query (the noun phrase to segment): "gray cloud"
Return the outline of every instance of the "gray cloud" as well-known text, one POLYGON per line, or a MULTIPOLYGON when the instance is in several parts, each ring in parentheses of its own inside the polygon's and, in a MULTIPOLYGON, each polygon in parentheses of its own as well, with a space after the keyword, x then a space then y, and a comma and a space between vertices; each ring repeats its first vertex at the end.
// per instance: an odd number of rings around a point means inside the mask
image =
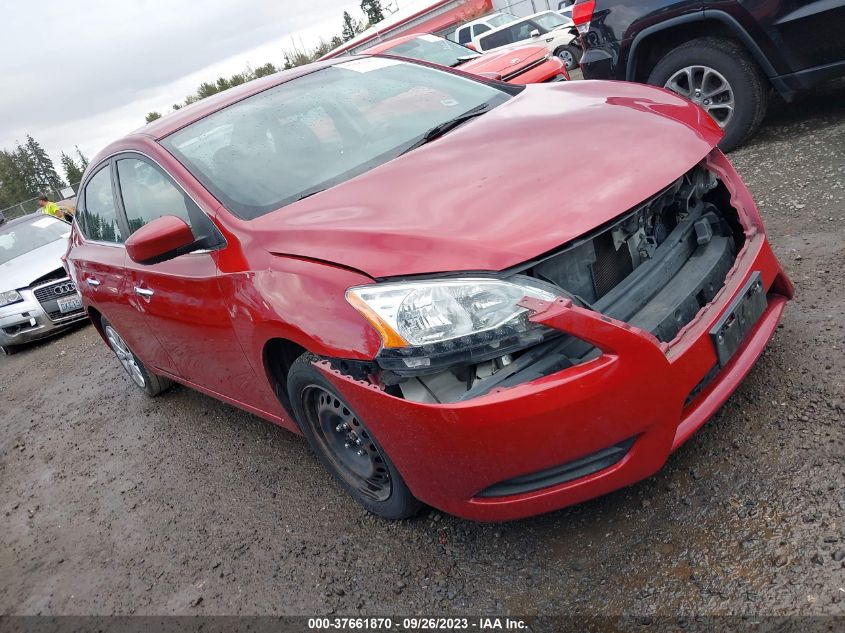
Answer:
MULTIPOLYGON (((0 29, 0 70, 5 92, 0 100, 0 147, 7 146, 27 132, 39 138, 39 130, 48 130, 55 143, 69 143, 67 147, 51 147, 51 153, 85 143, 84 132, 97 136, 97 130, 73 130, 74 122, 97 122, 96 116, 162 93, 168 84, 220 61, 330 19, 339 31, 342 10, 350 6, 350 0, 203 0, 123 0, 107 3, 100 0, 77 0, 71 4, 61 0, 15 2, 5 9, 0 29)), ((279 63, 282 58, 281 46, 271 61, 279 63)), ((173 94, 173 102, 181 100, 186 94, 173 94)))

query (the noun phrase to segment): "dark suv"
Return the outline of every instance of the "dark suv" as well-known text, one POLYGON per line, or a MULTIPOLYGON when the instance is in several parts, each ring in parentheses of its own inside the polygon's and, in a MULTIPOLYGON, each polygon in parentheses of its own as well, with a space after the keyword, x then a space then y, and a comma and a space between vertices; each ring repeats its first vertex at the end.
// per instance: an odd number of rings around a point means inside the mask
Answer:
POLYGON ((629 80, 666 87, 692 100, 708 111, 726 133, 720 145, 723 150, 733 149, 749 138, 764 119, 770 88, 774 88, 786 101, 791 101, 797 92, 826 79, 845 74, 845 0, 641 0, 624 2, 620 0, 577 0, 573 10, 573 20, 581 33, 584 50, 581 66, 585 78, 629 80))

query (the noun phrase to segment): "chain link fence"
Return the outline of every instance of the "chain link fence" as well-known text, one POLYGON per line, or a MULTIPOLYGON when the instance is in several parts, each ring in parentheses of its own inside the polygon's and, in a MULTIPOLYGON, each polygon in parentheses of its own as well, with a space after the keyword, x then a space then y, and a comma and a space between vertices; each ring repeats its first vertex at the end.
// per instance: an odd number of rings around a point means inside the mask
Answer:
MULTIPOLYGON (((38 200, 40 196, 36 196, 0 210, 0 222, 33 213, 39 210, 38 200)), ((50 200, 57 201, 65 199, 60 190, 46 190, 44 193, 50 200)), ((70 186, 75 191, 77 191, 79 183, 70 186)))

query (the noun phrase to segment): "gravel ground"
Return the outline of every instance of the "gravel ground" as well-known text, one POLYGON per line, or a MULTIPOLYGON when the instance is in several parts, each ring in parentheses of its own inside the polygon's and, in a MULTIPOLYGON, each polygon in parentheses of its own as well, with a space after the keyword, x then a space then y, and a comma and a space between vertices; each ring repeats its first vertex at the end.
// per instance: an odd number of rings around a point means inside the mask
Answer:
POLYGON ((510 612, 516 614, 845 614, 845 444, 843 347, 845 343, 845 81, 826 85, 791 107, 775 104, 760 135, 731 156, 760 203, 772 244, 798 287, 780 330, 750 375, 722 410, 651 479, 606 497, 545 516, 506 524, 476 524, 429 511, 414 520, 390 524, 363 513, 327 476, 300 439, 255 417, 182 387, 152 401, 138 393, 90 325, 0 360, 2 407, 0 439, 0 614, 345 614, 510 612))

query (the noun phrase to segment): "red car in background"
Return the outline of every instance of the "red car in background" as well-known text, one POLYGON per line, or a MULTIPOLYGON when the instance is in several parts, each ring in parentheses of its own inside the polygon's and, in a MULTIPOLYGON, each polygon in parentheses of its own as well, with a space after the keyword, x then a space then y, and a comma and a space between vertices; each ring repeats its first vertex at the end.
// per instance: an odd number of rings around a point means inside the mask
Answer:
POLYGON ((315 454, 347 492, 368 510, 391 520, 411 516, 424 502, 455 515, 483 520, 512 519, 565 507, 648 477, 718 409, 747 374, 774 332, 793 289, 767 241, 759 211, 738 174, 716 146, 722 131, 702 109, 669 91, 627 82, 576 82, 519 86, 484 80, 436 66, 389 57, 357 57, 302 66, 238 86, 162 118, 112 144, 92 160, 82 181, 66 262, 92 321, 138 388, 153 396, 177 381, 305 435, 315 454), (578 147, 581 160, 560 168, 563 145, 578 147))
POLYGON ((418 60, 458 69, 465 72, 510 83, 521 84, 552 82, 569 80, 569 75, 562 61, 542 46, 530 45, 499 52, 481 53, 447 39, 430 34, 411 34, 398 37, 366 49, 365 54, 382 54, 418 60))

